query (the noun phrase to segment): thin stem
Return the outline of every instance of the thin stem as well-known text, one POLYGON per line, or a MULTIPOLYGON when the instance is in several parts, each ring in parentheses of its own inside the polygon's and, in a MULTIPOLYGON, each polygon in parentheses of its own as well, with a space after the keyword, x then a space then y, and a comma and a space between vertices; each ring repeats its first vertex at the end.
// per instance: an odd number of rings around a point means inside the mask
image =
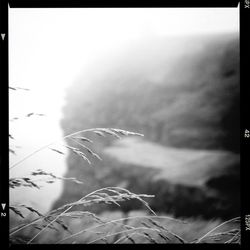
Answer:
POLYGON ((89 229, 85 229, 78 232, 63 239, 57 242, 58 243, 60 243, 75 236, 77 236, 87 231, 95 229, 99 227, 113 223, 114 223, 125 220, 135 219, 150 218, 167 219, 175 221, 182 223, 186 223, 186 222, 166 216, 132 216, 130 217, 122 218, 110 221, 107 222, 101 225, 93 226, 95 227, 90 227, 89 229))
POLYGON ((227 244, 233 242, 234 239, 240 235, 240 232, 238 232, 238 233, 234 235, 231 239, 225 242, 225 244, 227 244))
POLYGON ((201 241, 202 240, 210 234, 222 226, 226 224, 240 219, 240 217, 236 217, 236 218, 231 219, 220 224, 211 230, 203 236, 196 241, 196 243, 200 243, 201 241))
POLYGON ((121 234, 121 233, 125 233, 136 230, 141 230, 139 229, 143 230, 158 231, 160 230, 151 228, 144 227, 138 227, 136 228, 128 229, 121 231, 111 234, 98 238, 87 243, 87 244, 91 244, 95 242, 99 242, 98 241, 103 239, 104 238, 105 238, 121 234))
POLYGON ((39 235, 45 230, 53 223, 61 216, 69 210, 72 208, 70 207, 68 208, 60 214, 53 220, 50 222, 41 230, 30 240, 26 243, 29 244, 30 244, 34 239, 38 237, 38 235, 39 235))
MULTIPOLYGON (((92 195, 99 192, 103 190, 110 190, 114 187, 105 187, 107 188, 102 188, 94 191, 86 195, 80 199, 76 202, 71 205, 67 208, 61 213, 57 216, 56 217, 55 219, 50 222, 40 231, 27 243, 29 244, 36 238, 45 230, 60 217, 62 216, 68 211, 75 205, 79 202, 80 202, 92 195)), ((124 190, 126 189, 120 188, 116 188, 119 189, 124 190)), ((86 204, 88 202, 87 200, 86 204)))
POLYGON ((113 244, 119 244, 117 243, 121 242, 127 238, 128 240, 128 237, 132 238, 132 236, 137 234, 142 236, 145 237, 143 234, 137 232, 133 232, 133 233, 126 235, 123 236, 114 242, 113 244))
POLYGON ((9 169, 11 170, 17 166, 24 161, 31 157, 35 154, 43 150, 44 149, 45 149, 54 144, 57 142, 70 137, 80 133, 89 132, 94 131, 99 129, 97 128, 91 128, 93 129, 88 129, 82 130, 69 134, 65 136, 61 137, 58 139, 48 144, 41 147, 33 152, 29 154, 25 157, 19 161, 13 164, 9 169))
MULTIPOLYGON (((53 220, 46 225, 46 227, 45 227, 34 236, 27 244, 29 244, 39 235, 53 223, 61 216, 71 209, 74 205, 74 204, 70 206, 66 209, 53 220)), ((85 199, 94 193, 98 191, 100 190, 98 190, 96 191, 94 191, 88 194, 77 201, 78 202, 79 202, 85 199)), ((103 189, 99 189, 101 190, 103 189)))

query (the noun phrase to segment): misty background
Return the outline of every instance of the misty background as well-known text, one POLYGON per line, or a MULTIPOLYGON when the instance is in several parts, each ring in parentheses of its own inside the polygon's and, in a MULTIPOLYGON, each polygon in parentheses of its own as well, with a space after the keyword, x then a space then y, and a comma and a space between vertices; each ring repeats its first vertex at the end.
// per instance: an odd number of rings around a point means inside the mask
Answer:
MULTIPOLYGON (((102 156, 103 162, 93 161, 94 169, 71 153, 64 150, 65 155, 60 155, 47 148, 10 170, 10 177, 24 176, 37 169, 43 169, 59 176, 76 177, 84 182, 83 186, 70 182, 42 183, 43 187, 38 190, 23 188, 11 190, 11 202, 29 203, 43 211, 77 200, 84 194, 104 186, 120 186, 137 193, 145 193, 157 195, 150 204, 156 211, 169 213, 180 216, 230 217, 239 213, 239 35, 239 21, 238 8, 196 9, 155 8, 153 9, 10 9, 9 22, 9 52, 10 86, 26 88, 30 90, 10 90, 10 134, 15 139, 10 139, 10 147, 16 154, 10 153, 10 165, 20 160, 31 152, 61 136, 86 128, 99 127, 112 127, 124 129, 145 134, 144 138, 130 137, 119 140, 110 137, 104 138, 88 135, 95 143, 90 146, 102 156)), ((124 202, 122 208, 124 212, 140 208, 139 204, 124 202)), ((115 209, 111 206, 98 206, 94 210, 115 209)), ((60 149, 60 143, 52 147, 60 149)))

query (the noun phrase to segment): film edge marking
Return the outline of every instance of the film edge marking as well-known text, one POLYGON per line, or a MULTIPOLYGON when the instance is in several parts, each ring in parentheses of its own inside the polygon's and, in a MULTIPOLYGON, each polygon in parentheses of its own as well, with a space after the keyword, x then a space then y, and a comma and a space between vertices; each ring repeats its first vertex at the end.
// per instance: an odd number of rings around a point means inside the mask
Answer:
POLYGON ((5 37, 5 33, 1 33, 1 37, 3 41, 5 37))

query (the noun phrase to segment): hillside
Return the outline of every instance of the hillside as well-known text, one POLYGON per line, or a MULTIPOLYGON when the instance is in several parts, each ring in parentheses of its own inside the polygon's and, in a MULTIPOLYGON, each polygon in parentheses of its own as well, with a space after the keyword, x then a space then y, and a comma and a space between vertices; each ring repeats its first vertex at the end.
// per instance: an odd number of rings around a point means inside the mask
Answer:
MULTIPOLYGON (((71 153, 68 159, 68 168, 67 177, 76 176, 84 181, 84 190, 80 190, 78 185, 66 183, 63 192, 55 207, 67 202, 80 198, 83 194, 101 186, 112 185, 119 185, 128 187, 132 191, 155 194, 159 202, 152 202, 156 210, 173 212, 178 216, 185 215, 189 216, 196 215, 229 217, 239 213, 239 59, 238 38, 236 34, 222 34, 202 36, 167 38, 156 38, 136 43, 125 49, 118 55, 108 58, 104 58, 89 67, 75 83, 68 90, 62 126, 66 134, 86 128, 97 127, 114 127, 138 132, 145 134, 145 140, 141 142, 126 141, 114 144, 113 139, 87 135, 95 141, 94 149, 103 156, 104 162, 95 162, 95 168, 91 168, 71 153), (186 209, 188 205, 190 210, 186 209)), ((130 210, 129 204, 125 209, 130 210)))

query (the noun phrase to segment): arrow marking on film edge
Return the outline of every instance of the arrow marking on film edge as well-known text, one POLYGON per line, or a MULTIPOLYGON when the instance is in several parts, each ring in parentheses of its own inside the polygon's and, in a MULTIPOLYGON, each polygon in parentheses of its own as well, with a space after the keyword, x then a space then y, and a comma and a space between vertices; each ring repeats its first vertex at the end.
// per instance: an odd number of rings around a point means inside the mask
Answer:
POLYGON ((1 33, 2 40, 4 40, 5 36, 5 34, 3 33, 1 33))
POLYGON ((1 205, 3 210, 5 209, 6 205, 6 203, 2 203, 1 205))

